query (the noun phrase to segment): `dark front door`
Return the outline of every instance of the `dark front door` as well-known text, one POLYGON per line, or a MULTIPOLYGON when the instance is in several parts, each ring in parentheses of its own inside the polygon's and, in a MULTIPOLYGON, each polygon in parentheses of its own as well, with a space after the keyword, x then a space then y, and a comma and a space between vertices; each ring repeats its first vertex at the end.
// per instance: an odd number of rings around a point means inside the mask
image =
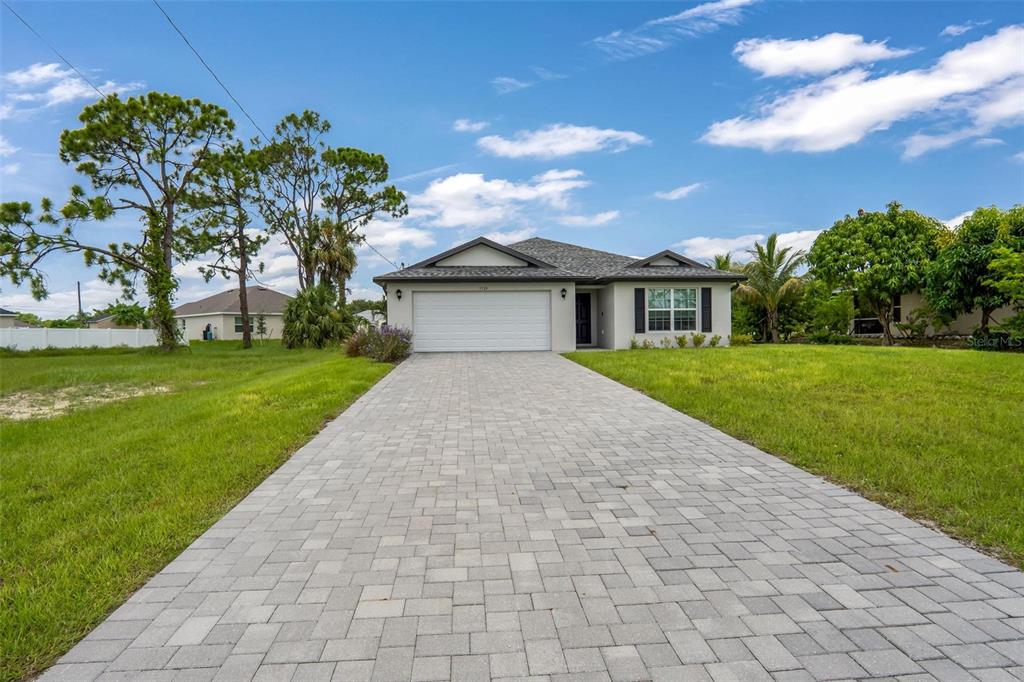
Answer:
POLYGON ((576 337, 576 344, 588 344, 592 343, 591 317, 591 293, 578 293, 575 295, 576 337))

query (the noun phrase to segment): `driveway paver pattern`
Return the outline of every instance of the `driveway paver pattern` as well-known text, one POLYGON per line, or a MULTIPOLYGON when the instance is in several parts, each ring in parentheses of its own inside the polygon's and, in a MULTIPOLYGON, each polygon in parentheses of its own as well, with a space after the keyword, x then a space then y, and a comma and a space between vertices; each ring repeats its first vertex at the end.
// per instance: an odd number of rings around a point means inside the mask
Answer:
POLYGON ((414 355, 350 407, 49 670, 44 680, 512 680, 823 680, 877 678, 907 680, 1024 680, 1024 574, 937 532, 797 468, 551 353, 414 355))

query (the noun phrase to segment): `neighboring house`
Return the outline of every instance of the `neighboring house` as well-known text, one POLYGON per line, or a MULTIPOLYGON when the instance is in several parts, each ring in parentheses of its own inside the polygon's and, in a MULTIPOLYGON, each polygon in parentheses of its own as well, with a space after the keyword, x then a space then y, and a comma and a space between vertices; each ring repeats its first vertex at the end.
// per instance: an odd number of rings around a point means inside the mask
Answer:
POLYGON ((722 345, 728 343, 731 327, 731 289, 744 276, 713 269, 669 250, 638 259, 537 237, 506 246, 481 237, 408 267, 373 278, 387 294, 387 324, 412 329, 414 351, 472 351, 535 350, 570 351, 580 347, 628 348, 632 339, 654 341, 697 332, 720 336, 722 345))
POLYGON ((385 315, 377 311, 371 310, 366 310, 355 313, 355 316, 364 320, 372 327, 378 328, 384 324, 386 320, 385 315))
POLYGON ((12 328, 16 326, 16 313, 2 308, 0 308, 0 328, 12 328))
MULTIPOLYGON (((239 289, 233 288, 194 302, 183 304, 174 310, 175 321, 183 331, 183 338, 190 340, 203 340, 205 330, 212 331, 214 340, 241 340, 243 329, 240 310, 239 289)), ((257 338, 257 315, 264 314, 268 333, 265 338, 280 339, 283 327, 283 316, 284 310, 291 297, 264 287, 247 287, 247 299, 253 338, 257 338)))
MULTIPOLYGON (((938 328, 929 326, 926 332, 926 336, 969 336, 981 323, 981 309, 977 309, 959 316, 947 326, 938 328)), ((926 306, 922 293, 916 290, 896 297, 893 310, 893 333, 897 338, 901 335, 895 324, 912 320, 915 312, 926 306)), ((863 317, 855 317, 851 326, 851 333, 856 336, 881 336, 883 332, 881 322, 869 313, 861 311, 859 315, 867 315, 863 317)), ((993 326, 1014 315, 1015 311, 1010 305, 994 310, 990 318, 990 325, 993 326)), ((855 307, 857 301, 855 296, 855 307)))
POLYGON ((141 326, 133 325, 126 325, 118 324, 114 316, 112 315, 101 316, 89 320, 87 324, 88 328, 101 329, 130 329, 141 328, 141 326))

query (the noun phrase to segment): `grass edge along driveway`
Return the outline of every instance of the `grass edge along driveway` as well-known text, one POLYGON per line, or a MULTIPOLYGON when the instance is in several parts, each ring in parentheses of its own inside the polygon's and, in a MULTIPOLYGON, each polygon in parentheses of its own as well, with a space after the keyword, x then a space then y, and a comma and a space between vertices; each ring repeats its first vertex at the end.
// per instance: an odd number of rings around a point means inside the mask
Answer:
POLYGON ((1024 567, 1024 392, 1024 355, 955 350, 845 346, 763 346, 751 347, 568 353, 568 358, 794 464, 917 519, 932 522, 946 532, 1020 567, 1024 567))
POLYGON ((324 425, 386 374, 392 366, 345 356, 342 351, 286 350, 273 343, 244 352, 234 343, 193 344, 193 350, 168 355, 153 351, 0 357, 0 393, 96 384, 130 387, 160 385, 170 391, 114 402, 43 420, 0 422, 0 536, 0 680, 22 679, 48 666, 236 504, 324 425))

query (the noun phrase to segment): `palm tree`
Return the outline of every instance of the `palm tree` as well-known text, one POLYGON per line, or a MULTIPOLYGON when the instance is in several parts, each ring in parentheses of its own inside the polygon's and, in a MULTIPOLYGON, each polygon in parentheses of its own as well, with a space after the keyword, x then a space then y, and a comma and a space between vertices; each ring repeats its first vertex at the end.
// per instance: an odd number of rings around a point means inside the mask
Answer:
POLYGON ((724 254, 715 254, 712 258, 711 267, 717 270, 725 271, 729 272, 734 271, 741 265, 733 260, 730 252, 724 254))
POLYGON ((764 308, 772 343, 780 342, 779 327, 779 306, 796 296, 801 286, 801 280, 794 274, 804 261, 805 251, 793 251, 792 247, 777 248, 777 233, 772 233, 766 240, 764 245, 757 243, 748 251, 753 259, 743 267, 742 271, 748 278, 746 282, 739 285, 738 292, 743 298, 764 308))
POLYGON ((352 236, 330 220, 323 220, 318 240, 315 246, 315 260, 319 272, 321 284, 336 287, 338 294, 338 309, 344 308, 346 301, 346 283, 354 271, 357 263, 357 259, 352 236))

